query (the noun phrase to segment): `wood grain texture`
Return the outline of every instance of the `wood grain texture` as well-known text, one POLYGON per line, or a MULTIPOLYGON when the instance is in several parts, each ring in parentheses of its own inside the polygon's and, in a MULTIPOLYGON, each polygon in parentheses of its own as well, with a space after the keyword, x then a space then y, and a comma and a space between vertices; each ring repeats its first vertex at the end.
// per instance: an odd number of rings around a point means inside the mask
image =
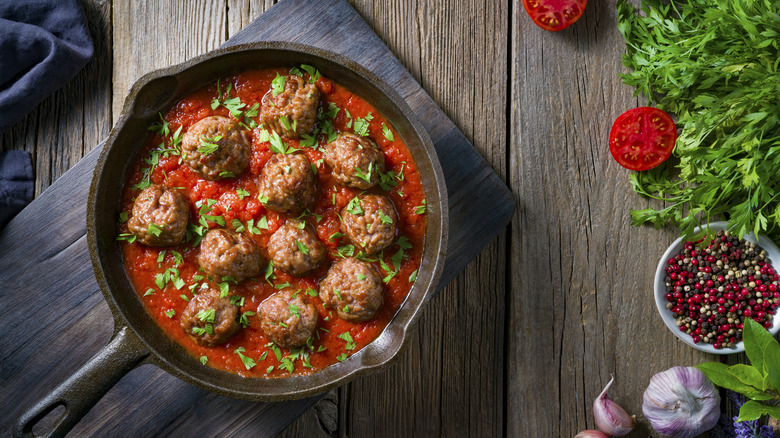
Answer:
POLYGON ((512 32, 512 94, 510 151, 510 183, 519 205, 511 229, 510 258, 515 268, 510 272, 513 291, 509 296, 507 435, 532 436, 539 431, 549 431, 549 436, 572 436, 584 429, 595 428, 591 405, 613 373, 616 378, 609 395, 630 413, 639 415, 638 427, 628 436, 647 436, 653 433, 641 415, 642 395, 652 375, 674 366, 689 366, 715 358, 687 347, 668 331, 656 311, 653 296, 653 277, 657 261, 676 236, 677 231, 630 227, 629 208, 645 208, 649 203, 631 191, 628 172, 611 158, 606 142, 612 122, 623 111, 647 103, 631 97, 634 89, 622 85, 617 73, 625 71, 619 61, 625 45, 616 28, 615 1, 589 2, 584 16, 572 28, 556 33, 542 31, 530 21, 519 0, 513 5, 512 32))
POLYGON ((144 74, 153 70, 180 63, 214 49, 226 41, 228 37, 228 11, 224 0, 147 1, 143 0, 115 0, 113 6, 113 27, 114 31, 113 58, 113 113, 115 122, 121 110, 127 93, 134 82, 144 74))
MULTIPOLYGON (((499 436, 503 428, 505 281, 505 236, 502 232, 455 280, 430 302, 418 324, 417 334, 397 365, 386 372, 350 383, 344 390, 345 398, 342 403, 345 433, 354 436, 499 436)), ((376 1, 354 1, 354 6, 390 48, 400 54, 399 59, 500 176, 505 176, 506 152, 506 81, 485 81, 484 77, 507 78, 506 38, 495 38, 507 32, 507 5, 502 2, 464 2, 428 1, 391 3, 376 1)))

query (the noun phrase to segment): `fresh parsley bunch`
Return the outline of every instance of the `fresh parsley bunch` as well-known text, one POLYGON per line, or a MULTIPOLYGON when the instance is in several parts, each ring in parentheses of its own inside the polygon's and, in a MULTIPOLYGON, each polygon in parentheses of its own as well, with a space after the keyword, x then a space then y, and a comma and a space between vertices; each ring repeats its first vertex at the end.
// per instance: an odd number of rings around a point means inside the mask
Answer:
POLYGON ((677 116, 677 125, 682 128, 674 153, 676 164, 666 164, 646 172, 632 173, 630 182, 637 193, 667 202, 668 206, 661 209, 632 210, 632 224, 637 225, 651 223, 658 228, 670 222, 679 225, 686 236, 692 236, 694 227, 718 216, 729 220, 731 226, 741 237, 749 231, 766 234, 775 241, 780 237, 780 103, 780 81, 778 49, 780 42, 780 3, 776 0, 643 0, 639 14, 627 0, 617 0, 618 28, 625 38, 626 46, 623 62, 632 72, 621 76, 625 84, 633 86, 658 107, 677 116))

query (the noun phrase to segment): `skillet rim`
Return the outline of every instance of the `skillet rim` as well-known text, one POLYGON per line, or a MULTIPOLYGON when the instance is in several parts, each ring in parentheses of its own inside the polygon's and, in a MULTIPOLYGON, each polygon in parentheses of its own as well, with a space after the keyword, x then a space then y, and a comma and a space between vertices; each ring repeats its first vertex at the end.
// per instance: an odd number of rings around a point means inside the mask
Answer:
MULTIPOLYGON (((90 188, 87 212, 87 235, 90 254, 97 281, 115 320, 115 333, 127 326, 151 354, 145 362, 154 363, 167 372, 187 382, 215 393, 236 398, 260 401, 277 401, 305 397, 320 393, 361 376, 376 373, 390 365, 408 343, 410 331, 419 317, 422 309, 437 287, 444 264, 448 233, 447 192, 441 166, 431 139, 422 124, 403 98, 383 80, 373 73, 345 56, 304 44, 278 41, 241 44, 213 51, 180 64, 148 73, 135 82, 125 100, 122 113, 113 128, 97 161, 90 188), (164 333, 149 316, 136 293, 131 287, 132 295, 154 327, 150 329, 143 327, 140 333, 126 307, 118 299, 109 283, 114 281, 105 266, 112 262, 104 260, 107 244, 99 234, 98 225, 101 200, 97 198, 102 193, 107 161, 131 121, 144 121, 143 117, 136 114, 139 95, 156 81, 171 85, 169 81, 206 64, 249 52, 255 57, 267 52, 287 52, 300 58, 317 58, 338 68, 346 69, 379 92, 378 98, 386 98, 404 119, 399 120, 380 110, 396 129, 402 123, 408 124, 408 131, 402 136, 420 171, 423 163, 431 175, 420 174, 428 203, 428 223, 422 259, 418 278, 401 307, 377 338, 343 362, 332 365, 309 375, 280 378, 244 378, 238 375, 197 364, 201 372, 195 374, 179 366, 178 360, 182 359, 182 350, 186 361, 197 363, 197 359, 179 347, 181 351, 160 351, 170 345, 158 345, 159 339, 147 339, 149 330, 164 333), (219 384, 222 379, 245 382, 249 380, 267 382, 259 388, 273 386, 274 391, 268 392, 219 384), (385 349, 378 361, 365 360, 376 348, 385 349), (420 145, 413 148, 409 135, 420 145), (423 273, 423 266, 431 268, 423 273), (434 194, 437 202, 431 202, 434 194)), ((194 89, 176 90, 158 109, 162 110, 194 89)), ((131 158, 135 160, 141 147, 137 147, 131 158)), ((115 236, 115 218, 113 214, 114 228, 109 240, 115 236)), ((359 94, 377 108, 377 103, 359 94)), ((222 71, 222 75, 233 73, 239 70, 222 71)), ((201 86, 216 79, 210 76, 201 86)), ((275 65, 267 64, 255 68, 267 68, 275 65)), ((127 173, 121 177, 123 188, 127 173)), ((316 63, 318 70, 323 65, 316 63)))

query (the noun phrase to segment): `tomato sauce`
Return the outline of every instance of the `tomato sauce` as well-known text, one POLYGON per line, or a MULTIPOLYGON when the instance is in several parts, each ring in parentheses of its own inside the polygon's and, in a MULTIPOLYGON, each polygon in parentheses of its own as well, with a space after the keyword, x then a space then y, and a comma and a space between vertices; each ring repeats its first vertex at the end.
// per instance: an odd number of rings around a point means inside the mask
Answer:
MULTIPOLYGON (((329 141, 327 133, 320 133, 314 147, 301 147, 300 140, 284 139, 289 146, 302 150, 316 167, 318 196, 313 212, 303 218, 315 228, 318 237, 328 248, 328 261, 305 277, 294 277, 276 268, 267 278, 263 275, 229 286, 230 295, 244 297, 239 310, 247 324, 223 346, 207 347, 197 345, 181 328, 179 318, 193 294, 207 279, 197 263, 199 248, 195 243, 195 233, 188 233, 188 241, 172 247, 147 247, 137 242, 121 241, 125 267, 139 297, 152 317, 167 334, 206 365, 248 377, 280 377, 309 374, 338 362, 355 353, 376 338, 399 309, 411 288, 421 259, 426 227, 425 196, 417 169, 407 148, 396 131, 376 109, 346 88, 324 77, 318 77, 316 84, 322 93, 320 111, 339 110, 331 122, 334 130, 350 132, 353 120, 371 115, 367 133, 384 152, 387 172, 392 171, 394 185, 387 192, 378 185, 364 192, 386 195, 393 201, 399 217, 396 242, 372 263, 385 279, 384 303, 375 317, 367 322, 353 323, 340 319, 334 310, 324 308, 318 296, 305 297, 318 309, 320 319, 312 345, 294 351, 276 348, 262 332, 256 312, 260 303, 288 283, 302 293, 316 291, 330 264, 339 258, 349 242, 333 235, 340 232, 339 212, 362 190, 341 186, 332 175, 320 149, 329 141), (400 250, 404 255, 396 272, 392 259, 400 250), (347 344, 345 333, 349 333, 355 346, 347 344)), ((127 236, 128 228, 125 221, 144 181, 178 189, 190 202, 190 227, 205 223, 210 228, 222 227, 210 219, 202 222, 201 212, 211 217, 222 216, 226 228, 241 231, 255 240, 267 258, 266 248, 270 235, 287 221, 288 215, 267 210, 258 199, 258 175, 273 152, 261 125, 251 130, 251 158, 248 170, 238 177, 217 181, 205 180, 190 169, 176 152, 176 137, 202 118, 213 115, 236 118, 224 105, 212 107, 212 100, 223 97, 230 86, 230 98, 239 97, 245 111, 262 102, 275 76, 288 74, 288 69, 267 69, 246 72, 223 78, 188 95, 160 117, 168 124, 166 132, 162 130, 163 121, 152 127, 141 154, 134 163, 122 194, 119 234, 127 236), (210 211, 203 211, 203 203, 212 204, 210 211)), ((259 117, 237 114, 244 124, 259 117)), ((210 283, 211 287, 219 289, 220 284, 210 283)))

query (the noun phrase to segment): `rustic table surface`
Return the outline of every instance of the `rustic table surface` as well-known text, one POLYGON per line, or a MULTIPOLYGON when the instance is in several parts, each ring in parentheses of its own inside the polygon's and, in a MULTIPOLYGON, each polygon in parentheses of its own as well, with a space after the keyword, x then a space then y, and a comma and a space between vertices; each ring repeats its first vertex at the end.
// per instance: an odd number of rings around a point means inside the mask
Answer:
MULTIPOLYGON (((570 436, 594 426, 591 403, 614 373, 611 397, 640 418, 638 428, 629 436, 647 436, 653 432, 641 417, 641 396, 652 374, 676 365, 692 365, 714 358, 686 346, 667 331, 656 312, 652 295, 652 278, 658 258, 676 236, 676 231, 631 228, 628 207, 643 208, 649 204, 631 191, 627 172, 610 157, 606 142, 612 122, 623 111, 647 103, 619 80, 623 41, 617 30, 614 0, 592 1, 577 24, 559 34, 543 31, 531 22, 520 1, 476 0, 349 0, 352 5, 509 186, 517 204, 513 221, 466 269, 427 305, 408 349, 390 369, 333 390, 284 431, 282 436, 570 436)), ((83 0, 96 47, 95 57, 81 73, 0 138, 0 150, 20 149, 32 152, 37 196, 108 135, 131 83, 146 72, 178 63, 216 48, 273 5, 272 0, 83 0)), ((220 436, 246 433, 247 425, 239 418, 226 418, 220 436)))

